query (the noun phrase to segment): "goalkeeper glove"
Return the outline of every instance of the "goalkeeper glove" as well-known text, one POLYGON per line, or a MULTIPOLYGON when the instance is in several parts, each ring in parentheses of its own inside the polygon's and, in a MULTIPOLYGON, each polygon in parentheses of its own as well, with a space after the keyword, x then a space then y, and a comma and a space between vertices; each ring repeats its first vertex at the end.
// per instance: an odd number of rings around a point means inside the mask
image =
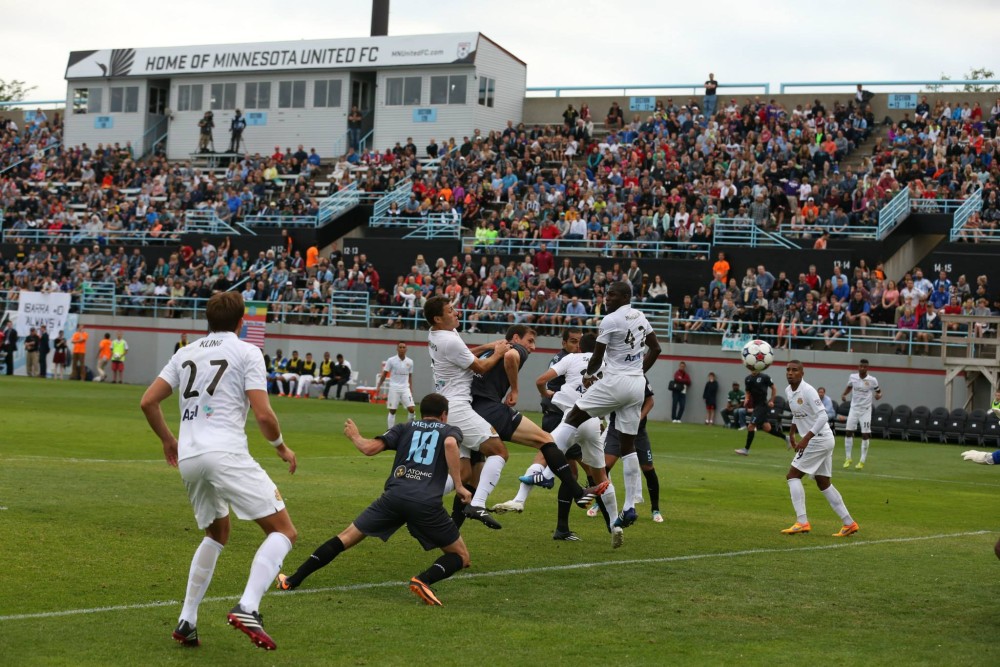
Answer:
POLYGON ((993 454, 990 452, 985 452, 974 450, 969 450, 962 453, 963 460, 973 461, 977 463, 989 465, 994 464, 993 454))

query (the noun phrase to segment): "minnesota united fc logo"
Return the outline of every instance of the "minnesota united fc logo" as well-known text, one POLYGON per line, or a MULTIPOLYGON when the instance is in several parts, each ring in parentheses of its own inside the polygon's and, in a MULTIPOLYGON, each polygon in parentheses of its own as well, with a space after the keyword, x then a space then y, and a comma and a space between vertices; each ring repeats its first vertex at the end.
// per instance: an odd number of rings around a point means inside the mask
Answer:
POLYGON ((396 478, 401 478, 405 476, 407 470, 405 466, 398 466, 394 471, 393 476, 396 478))

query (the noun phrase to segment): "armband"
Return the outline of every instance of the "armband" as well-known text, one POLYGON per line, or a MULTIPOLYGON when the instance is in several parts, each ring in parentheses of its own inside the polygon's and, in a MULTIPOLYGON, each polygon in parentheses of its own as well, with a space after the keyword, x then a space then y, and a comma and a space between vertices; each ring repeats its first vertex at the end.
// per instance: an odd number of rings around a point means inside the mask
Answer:
POLYGON ((283 437, 279 431, 279 436, 274 440, 268 440, 269 444, 273 447, 277 448, 284 444, 283 437))

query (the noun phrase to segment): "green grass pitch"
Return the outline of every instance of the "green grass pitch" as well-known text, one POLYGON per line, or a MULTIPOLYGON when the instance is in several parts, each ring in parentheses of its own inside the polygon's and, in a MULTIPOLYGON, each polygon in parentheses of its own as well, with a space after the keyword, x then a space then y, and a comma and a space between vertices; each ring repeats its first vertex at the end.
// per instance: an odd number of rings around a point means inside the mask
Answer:
MULTIPOLYGON (((500 516, 501 532, 468 522, 462 530, 472 555, 472 568, 435 586, 444 607, 425 607, 404 584, 435 559, 402 530, 387 545, 372 539, 343 554, 293 593, 268 592, 260 609, 279 650, 265 653, 225 624, 225 614, 239 596, 262 533, 254 524, 236 521, 199 616, 200 649, 185 649, 171 641, 193 552, 200 540, 177 470, 168 467, 137 405, 143 388, 1 377, 0 388, 0 665, 536 665, 603 663, 622 665, 744 664, 999 665, 998 561, 992 554, 1000 517, 1000 470, 961 461, 959 447, 875 440, 865 471, 841 470, 842 444, 838 438, 834 480, 862 531, 845 541, 831 537, 840 524, 811 480, 805 482, 812 534, 788 537, 778 533, 794 521, 784 476, 791 456, 775 438, 759 434, 749 459, 731 453, 744 442, 744 433, 699 425, 650 424, 665 524, 651 522, 647 497, 620 550, 613 551, 602 523, 575 509, 571 522, 583 542, 554 542, 555 491, 534 490, 524 514, 500 516)), ((299 458, 299 472, 292 477, 253 426, 250 449, 279 485, 300 536, 283 569, 291 572, 314 548, 346 526, 379 493, 392 462, 388 454, 366 459, 341 434, 344 417, 352 416, 367 436, 385 429, 384 406, 274 398, 285 437, 299 458)), ((510 461, 490 504, 510 499, 533 452, 512 444, 510 461)), ((178 427, 175 400, 164 405, 172 428, 178 427)))

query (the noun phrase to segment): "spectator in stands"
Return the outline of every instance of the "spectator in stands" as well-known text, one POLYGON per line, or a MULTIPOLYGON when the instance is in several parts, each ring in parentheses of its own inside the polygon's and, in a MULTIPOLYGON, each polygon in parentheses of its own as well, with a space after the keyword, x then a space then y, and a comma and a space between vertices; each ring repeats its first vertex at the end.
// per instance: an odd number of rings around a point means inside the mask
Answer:
POLYGON ((713 73, 710 73, 708 79, 705 83, 705 92, 703 100, 703 106, 704 116, 710 119, 715 115, 717 104, 717 93, 718 83, 715 79, 713 73))
MULTIPOLYGON (((908 305, 903 307, 901 315, 897 323, 897 332, 894 337, 894 341, 898 343, 905 342, 907 347, 912 342, 914 335, 918 328, 918 320, 912 307, 908 305)), ((904 349, 903 345, 898 345, 895 352, 898 356, 904 354, 904 349)))
POLYGON ((613 101, 605 120, 605 127, 610 131, 620 130, 624 128, 624 114, 617 101, 613 101))

